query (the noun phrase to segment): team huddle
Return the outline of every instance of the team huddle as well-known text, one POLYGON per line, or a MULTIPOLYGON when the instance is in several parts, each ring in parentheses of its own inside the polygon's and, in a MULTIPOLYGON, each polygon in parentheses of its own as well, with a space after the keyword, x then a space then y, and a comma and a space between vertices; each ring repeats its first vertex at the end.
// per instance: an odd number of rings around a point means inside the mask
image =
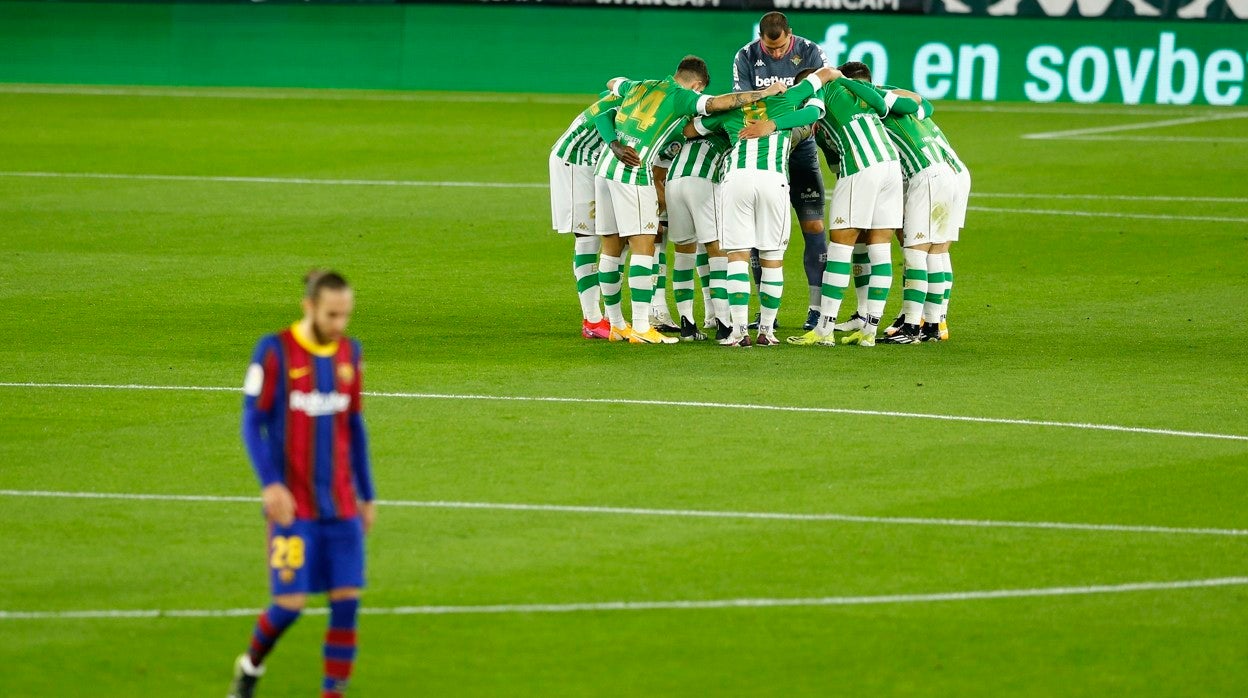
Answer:
POLYGON ((793 34, 784 15, 773 11, 761 19, 759 39, 740 49, 734 64, 734 91, 716 96, 702 94, 711 81, 705 61, 692 55, 681 61, 674 74, 660 80, 611 79, 599 99, 575 117, 550 153, 552 227, 574 236, 574 267, 584 337, 649 344, 705 340, 710 329, 721 346, 744 347, 777 345, 776 320, 785 284, 783 261, 790 239, 790 205, 796 210, 804 240, 803 264, 809 293, 804 333, 786 338, 793 345, 912 343, 947 340, 947 309, 952 277, 949 249, 964 226, 971 175, 932 118, 933 106, 913 91, 872 84, 869 67, 855 61, 831 68, 819 46, 793 34), (881 332, 879 328, 893 281, 891 240, 900 241, 905 264, 901 313, 881 332), (818 151, 836 174, 825 239, 824 198, 818 151), (666 297, 666 245, 675 246, 671 283, 677 314, 672 316, 666 297), (836 322, 852 278, 857 308, 844 322, 836 322), (704 319, 701 330, 694 320, 695 271, 701 282, 704 319), (631 315, 625 319, 622 292, 626 249, 631 315), (750 322, 751 276, 757 289, 759 314, 750 322))

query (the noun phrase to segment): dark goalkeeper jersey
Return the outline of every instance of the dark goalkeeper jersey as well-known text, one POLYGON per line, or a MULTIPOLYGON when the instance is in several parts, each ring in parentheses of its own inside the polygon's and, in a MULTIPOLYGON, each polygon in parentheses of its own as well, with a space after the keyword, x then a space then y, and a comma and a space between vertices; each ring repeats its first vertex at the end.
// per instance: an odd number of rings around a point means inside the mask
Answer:
POLYGON ((801 37, 792 35, 789 50, 779 59, 773 59, 766 52, 758 39, 741 48, 737 53, 733 68, 734 91, 744 91, 762 89, 779 80, 790 87, 794 85, 796 76, 801 71, 807 69, 818 69, 828 64, 823 50, 817 44, 801 37))

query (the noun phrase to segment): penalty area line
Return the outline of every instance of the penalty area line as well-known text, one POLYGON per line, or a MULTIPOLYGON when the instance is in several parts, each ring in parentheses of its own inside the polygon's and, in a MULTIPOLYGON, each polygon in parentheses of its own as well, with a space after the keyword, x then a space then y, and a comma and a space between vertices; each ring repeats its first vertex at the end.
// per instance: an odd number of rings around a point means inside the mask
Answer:
MULTIPOLYGON (((378 500, 378 504, 385 507, 461 510, 512 511, 546 513, 763 521, 812 522, 978 528, 1033 529, 1123 533, 1134 533, 1241 537, 1248 536, 1248 530, 1219 528, 1191 528, 1144 525, 1061 522, 877 516, 830 513, 748 512, 734 511, 520 503, 401 500, 378 500)), ((260 504, 257 497, 237 496, 86 492, 1 489, 0 497, 148 501, 232 503, 260 504)))
MULTIPOLYGON (((636 611, 744 609, 884 605, 960 602, 985 600, 1098 595, 1216 588, 1248 585, 1248 577, 1222 577, 1204 579, 1156 582, 1139 582, 1110 585, 1096 585, 961 591, 932 593, 784 598, 741 598, 697 600, 620 601, 534 604, 449 605, 362 607, 361 614, 384 616, 498 614, 541 614, 636 611)), ((164 609, 52 611, 0 611, 0 620, 86 620, 174 618, 221 618, 250 617, 259 613, 261 609, 164 609)), ((306 609, 309 615, 325 615, 326 608, 306 609)))
MULTIPOLYGON (((789 413, 826 414, 931 420, 972 423, 1073 429, 1248 442, 1248 435, 1231 434, 1105 424, 972 416, 845 408, 793 406, 743 403, 720 403, 705 401, 680 401, 615 398, 581 398, 550 396, 511 396, 501 395, 366 391, 364 395, 375 398, 431 400, 554 403, 615 405, 782 412, 789 413)), ((0 388, 128 390, 227 392, 241 393, 241 389, 231 387, 121 384, 12 382, 0 382, 0 388)))

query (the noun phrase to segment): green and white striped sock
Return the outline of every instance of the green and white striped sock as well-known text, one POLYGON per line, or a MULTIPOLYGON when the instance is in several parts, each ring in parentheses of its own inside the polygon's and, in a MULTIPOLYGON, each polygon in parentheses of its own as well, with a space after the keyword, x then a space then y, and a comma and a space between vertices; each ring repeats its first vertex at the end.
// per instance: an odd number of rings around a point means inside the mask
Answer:
POLYGON ((728 261, 726 256, 716 256, 709 259, 713 317, 727 326, 732 326, 729 304, 727 286, 727 269, 728 261))
POLYGON ((666 311, 668 306, 666 297, 667 279, 667 260, 665 251, 658 249, 653 257, 653 267, 654 291, 650 307, 657 311, 666 311))
POLYGON ((905 262, 904 270, 903 297, 902 309, 905 323, 917 325, 923 317, 923 311, 928 288, 928 255, 926 251, 912 248, 903 248, 903 254, 905 262))
POLYGON ((857 243, 853 246, 852 265, 853 280, 856 294, 856 313, 864 318, 869 314, 867 308, 869 296, 869 287, 871 275, 871 266, 866 243, 857 243))
POLYGON ((714 310, 712 302, 710 283, 710 276, 709 257, 704 245, 699 243, 697 247, 696 256, 696 269, 699 279, 704 305, 704 318, 708 319, 714 317, 714 310))
POLYGON ((748 311, 750 295, 750 262, 744 261, 727 261, 727 278, 726 283, 731 322, 734 332, 742 333, 746 331, 748 323, 748 311))
POLYGON ((939 323, 944 300, 945 278, 942 255, 928 255, 928 288, 924 303, 923 316, 924 322, 930 324, 939 323))
POLYGON ((604 254, 600 256, 598 276, 606 314, 614 328, 623 328, 627 325, 622 312, 622 283, 620 270, 622 262, 622 257, 614 257, 604 254))
POLYGON ((867 251, 871 267, 868 296, 867 312, 866 317, 878 323, 884 312, 892 281, 891 247, 890 243, 867 244, 867 251))
POLYGON ((949 252, 941 253, 942 261, 944 287, 941 317, 943 319, 947 316, 950 297, 953 284, 953 268, 951 262, 951 257, 949 252))
POLYGON ((781 303, 783 293, 784 277, 782 267, 773 268, 764 266, 761 270, 761 275, 759 287, 760 309, 761 315, 759 325, 759 332, 770 332, 774 331, 775 322, 781 303))
POLYGON ((828 258, 823 276, 820 323, 816 330, 822 337, 832 333, 845 291, 849 285, 852 269, 851 261, 854 247, 830 242, 828 248, 828 258))
POLYGON ((575 240, 573 266, 578 296, 584 320, 593 323, 601 322, 602 316, 600 305, 601 296, 598 275, 597 257, 601 247, 601 239, 596 236, 577 236, 575 240))
POLYGON ((694 269, 696 262, 696 255, 692 253, 675 252, 673 275, 673 294, 676 302, 678 318, 688 318, 692 323, 693 319, 694 284, 694 269))
POLYGON ((630 291, 632 310, 632 325, 635 332, 646 333, 651 327, 649 318, 654 290, 654 265, 652 256, 633 253, 630 261, 628 282, 630 291))

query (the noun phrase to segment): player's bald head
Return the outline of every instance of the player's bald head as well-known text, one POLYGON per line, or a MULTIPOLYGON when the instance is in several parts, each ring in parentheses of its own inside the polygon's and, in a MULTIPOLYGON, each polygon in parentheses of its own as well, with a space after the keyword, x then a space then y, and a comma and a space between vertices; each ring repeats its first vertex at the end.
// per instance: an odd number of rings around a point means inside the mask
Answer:
POLYGON ((679 81, 683 83, 691 83, 696 81, 701 83, 701 89, 706 89, 709 85, 710 79, 708 66, 704 60, 699 57, 692 55, 687 55, 680 63, 674 76, 679 81))

